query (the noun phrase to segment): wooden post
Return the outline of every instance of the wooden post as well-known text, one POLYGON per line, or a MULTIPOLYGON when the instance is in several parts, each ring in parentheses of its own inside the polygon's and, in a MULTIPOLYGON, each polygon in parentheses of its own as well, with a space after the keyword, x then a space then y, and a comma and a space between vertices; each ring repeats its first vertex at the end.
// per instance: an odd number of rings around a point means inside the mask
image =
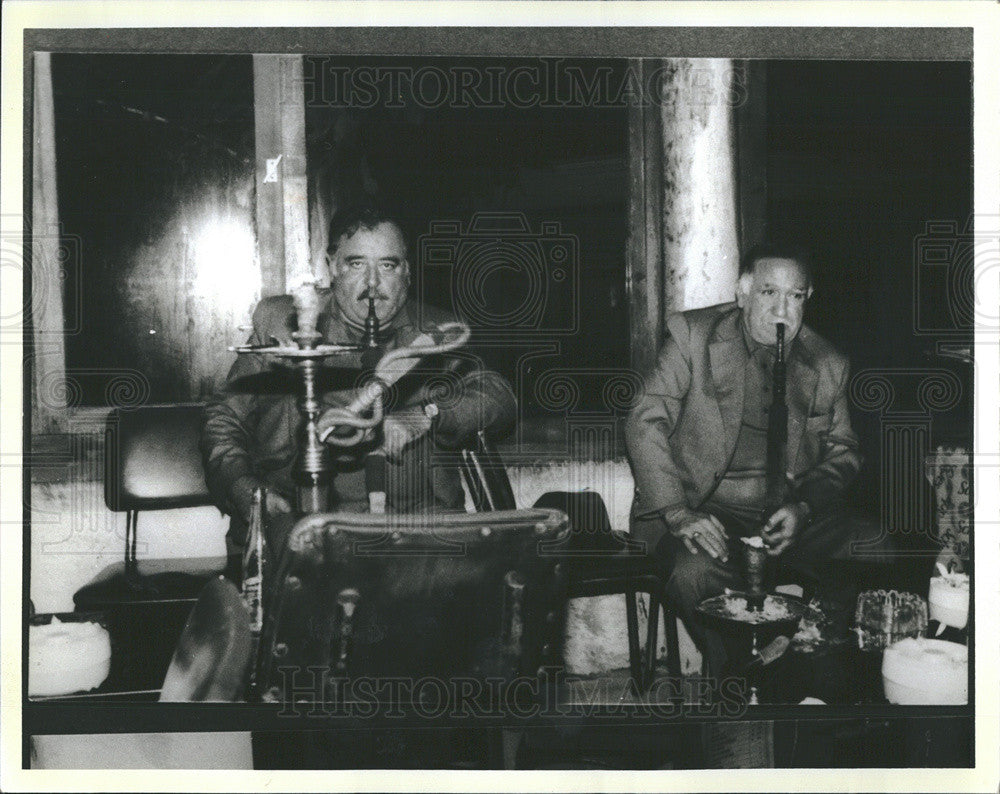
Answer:
POLYGON ((678 311, 734 300, 739 255, 736 198, 736 160, 733 98, 731 88, 733 63, 723 59, 670 59, 663 73, 661 87, 663 130, 663 228, 664 300, 667 311, 678 311))
POLYGON ((664 337, 664 318, 670 313, 734 300, 741 238, 754 241, 763 233, 765 204, 764 161, 762 157, 764 98, 755 93, 739 130, 734 109, 748 93, 734 94, 734 63, 719 59, 630 60, 629 67, 640 74, 641 82, 658 101, 650 104, 635 103, 629 107, 630 163, 629 233, 627 258, 632 368, 642 371, 651 366, 664 337), (750 151, 748 163, 737 163, 737 136, 750 151))
POLYGON ((303 71, 303 56, 280 56, 279 63, 281 76, 280 89, 281 93, 280 106, 281 117, 282 175, 284 222, 285 278, 286 290, 312 278, 309 247, 307 170, 303 71))
MULTIPOLYGON (((663 144, 662 122, 658 106, 632 103, 628 111, 629 135, 629 224, 626 263, 626 286, 630 309, 630 360, 632 369, 642 372, 651 368, 663 339, 662 188, 661 184, 663 144)), ((636 59, 628 61, 628 68, 640 75, 644 86, 649 73, 664 62, 636 59)))
POLYGON ((256 209, 258 251, 262 274, 262 296, 282 294, 296 283, 312 278, 309 251, 303 75, 303 63, 301 55, 254 55, 254 84, 257 200, 256 209))
POLYGON ((34 54, 34 77, 32 205, 31 226, 25 242, 30 246, 32 289, 31 313, 24 318, 32 327, 32 434, 64 433, 68 428, 67 395, 73 391, 66 379, 62 270, 80 266, 78 246, 63 247, 61 243, 58 213, 54 131, 54 109, 50 53, 40 52, 34 54))

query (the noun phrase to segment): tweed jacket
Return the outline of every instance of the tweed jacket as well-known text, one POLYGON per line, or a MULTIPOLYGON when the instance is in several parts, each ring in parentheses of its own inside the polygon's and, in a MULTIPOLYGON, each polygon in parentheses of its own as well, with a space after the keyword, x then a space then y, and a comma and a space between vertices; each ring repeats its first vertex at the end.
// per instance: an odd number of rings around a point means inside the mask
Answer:
MULTIPOLYGON (((667 321, 669 335, 651 371, 645 375, 643 392, 626 421, 625 438, 636 487, 632 510, 632 530, 639 539, 655 545, 667 529, 662 513, 683 506, 696 510, 708 500, 732 460, 742 420, 746 364, 750 360, 742 330, 741 310, 733 302, 671 315, 667 321)), ((794 489, 794 499, 807 502, 816 516, 840 496, 856 475, 862 463, 858 440, 851 427, 847 396, 849 365, 847 358, 805 325, 790 345, 787 357, 787 400, 789 415, 787 452, 788 474, 794 489)))

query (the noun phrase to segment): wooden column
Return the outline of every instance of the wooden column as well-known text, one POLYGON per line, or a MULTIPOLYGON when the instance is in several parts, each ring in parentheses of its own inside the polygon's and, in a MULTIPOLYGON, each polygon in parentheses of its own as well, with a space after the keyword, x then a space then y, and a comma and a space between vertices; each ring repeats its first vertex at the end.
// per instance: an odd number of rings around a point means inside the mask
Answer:
POLYGON ((25 240, 30 247, 32 298, 29 315, 24 318, 32 327, 32 434, 64 433, 68 427, 67 404, 68 386, 65 373, 64 315, 61 271, 80 266, 79 247, 62 247, 59 233, 54 128, 54 108, 50 53, 39 53, 34 55, 34 88, 31 229, 25 240))
POLYGON ((664 318, 670 313, 734 300, 740 246, 753 243, 763 234, 766 191, 764 180, 764 96, 750 92, 746 82, 756 73, 729 60, 713 59, 632 60, 629 65, 657 102, 629 107, 630 163, 629 234, 627 256, 632 368, 641 371, 651 366, 664 337, 664 318), (739 154, 737 141, 748 153, 745 164, 739 154), (747 104, 738 127, 736 109, 747 104))
POLYGON ((312 278, 309 249, 303 74, 302 55, 254 55, 254 83, 257 204, 256 209, 258 253, 261 266, 263 295, 283 294, 297 283, 312 278))
MULTIPOLYGON (((630 309, 630 357, 632 369, 642 372, 651 368, 663 339, 663 275, 662 217, 663 195, 661 182, 663 146, 662 120, 659 106, 634 103, 628 109, 629 135, 629 227, 626 262, 626 286, 630 309)), ((654 69, 660 68, 664 62, 635 59, 628 62, 628 68, 642 77, 643 85, 654 69)))
POLYGON ((707 306, 734 299, 739 256, 736 196, 736 163, 733 96, 730 90, 733 62, 721 59, 670 59, 662 77, 663 161, 663 227, 664 300, 667 311, 678 311, 707 306))

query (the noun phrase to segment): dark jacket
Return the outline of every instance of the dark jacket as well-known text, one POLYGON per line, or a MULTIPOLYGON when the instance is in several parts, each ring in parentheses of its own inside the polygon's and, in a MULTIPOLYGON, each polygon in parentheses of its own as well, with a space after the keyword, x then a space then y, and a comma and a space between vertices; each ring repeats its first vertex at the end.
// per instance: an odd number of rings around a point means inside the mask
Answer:
MULTIPOLYGON (((386 400, 386 413, 433 399, 440 411, 429 439, 422 439, 405 451, 399 464, 389 464, 387 502, 394 511, 411 512, 432 506, 460 507, 465 499, 456 467, 433 464, 432 452, 456 449, 479 429, 498 431, 514 426, 516 403, 512 390, 501 376, 485 369, 466 347, 450 353, 427 358, 393 387, 386 400)), ((297 452, 296 436, 302 420, 296 402, 302 377, 291 368, 282 367, 258 354, 239 354, 229 373, 225 387, 206 407, 201 446, 208 487, 220 509, 232 515, 231 487, 242 476, 251 476, 294 502, 292 468, 297 452)), ((273 344, 272 336, 288 338, 296 323, 292 296, 284 295, 263 299, 255 309, 249 345, 273 344)), ((325 406, 346 406, 359 383, 360 355, 328 359, 318 375, 318 390, 325 406)), ((371 446, 342 452, 334 448, 336 469, 332 483, 338 500, 330 509, 348 509, 364 499, 363 455, 371 446)), ((420 335, 453 318, 441 311, 410 300, 404 305, 390 332, 386 350, 407 345, 420 335)), ((332 293, 323 293, 326 306, 317 325, 326 343, 358 340, 336 313, 332 293)))
MULTIPOLYGON (((645 376, 643 395, 627 419, 625 437, 636 487, 632 511, 633 533, 653 546, 667 529, 661 518, 663 511, 679 507, 698 509, 709 497, 725 473, 735 450, 743 412, 745 369, 749 357, 741 326, 741 312, 734 302, 671 315, 666 322, 670 333, 651 372, 645 376)), ((803 325, 789 349, 787 370, 788 438, 788 467, 795 489, 795 499, 807 502, 815 515, 830 505, 852 481, 862 464, 857 437, 851 428, 847 398, 849 361, 820 336, 803 325)))

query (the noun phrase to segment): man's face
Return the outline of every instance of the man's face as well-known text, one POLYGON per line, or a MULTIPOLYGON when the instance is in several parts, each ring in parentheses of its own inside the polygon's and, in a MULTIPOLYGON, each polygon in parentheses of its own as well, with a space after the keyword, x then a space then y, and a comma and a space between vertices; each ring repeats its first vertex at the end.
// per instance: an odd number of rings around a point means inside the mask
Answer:
POLYGON ((389 326, 404 304, 409 284, 409 266, 406 256, 406 246, 401 232, 395 224, 386 221, 371 229, 362 227, 350 235, 341 237, 334 254, 329 260, 332 284, 336 302, 345 320, 351 325, 363 328, 368 312, 368 295, 370 289, 375 297, 376 312, 382 329, 389 326))
POLYGON ((745 274, 740 277, 737 292, 737 302, 743 311, 744 319, 752 339, 767 346, 776 344, 776 323, 785 324, 785 342, 790 342, 797 334, 802 324, 805 303, 812 291, 802 267, 794 259, 774 258, 765 258, 757 261, 753 274, 745 274))

